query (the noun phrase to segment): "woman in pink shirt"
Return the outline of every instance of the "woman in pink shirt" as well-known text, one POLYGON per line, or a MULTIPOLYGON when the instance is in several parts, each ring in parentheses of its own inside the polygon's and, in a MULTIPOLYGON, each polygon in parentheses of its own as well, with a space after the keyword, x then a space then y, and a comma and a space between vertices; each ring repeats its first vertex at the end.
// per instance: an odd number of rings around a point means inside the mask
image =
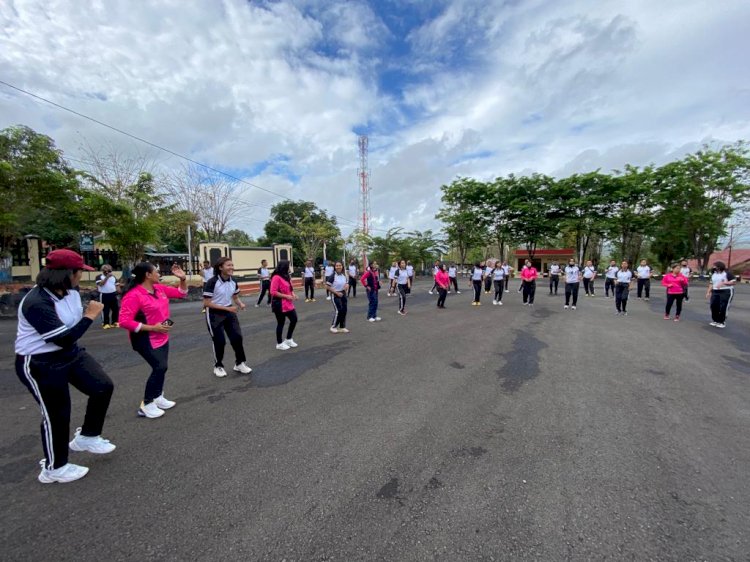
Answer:
POLYGON ((186 275, 179 265, 173 264, 171 273, 180 280, 179 288, 161 285, 159 268, 148 262, 142 262, 135 266, 121 301, 120 327, 129 331, 131 345, 146 361, 152 370, 146 384, 144 398, 138 410, 139 417, 156 418, 163 416, 165 410, 173 407, 176 403, 165 398, 163 394, 165 376, 168 366, 169 332, 173 323, 169 316, 169 298, 184 298, 187 294, 187 286, 186 275))
POLYGON ((299 345, 292 338, 297 321, 297 315, 294 304, 297 297, 293 290, 290 273, 290 264, 288 260, 280 260, 271 277, 270 289, 271 301, 271 307, 277 319, 276 336, 277 342, 276 349, 281 350, 287 350, 291 348, 295 348, 299 345), (286 340, 282 340, 283 328, 287 318, 289 319, 289 323, 286 340))
POLYGON ((688 285, 688 280, 681 272, 681 267, 679 263, 672 266, 672 271, 664 276, 661 284, 667 288, 667 299, 664 319, 669 321, 672 305, 676 300, 676 314, 674 318, 675 323, 679 321, 686 289, 688 285))
POLYGON ((536 280, 538 276, 538 272, 533 266, 531 260, 526 260, 525 265, 527 266, 522 269, 521 273, 523 296, 523 305, 533 306, 536 286, 536 280))
POLYGON ((435 283, 437 286, 439 297, 437 303, 437 308, 445 309, 445 301, 450 283, 450 279, 447 270, 446 265, 443 263, 437 266, 438 268, 435 274, 435 283))

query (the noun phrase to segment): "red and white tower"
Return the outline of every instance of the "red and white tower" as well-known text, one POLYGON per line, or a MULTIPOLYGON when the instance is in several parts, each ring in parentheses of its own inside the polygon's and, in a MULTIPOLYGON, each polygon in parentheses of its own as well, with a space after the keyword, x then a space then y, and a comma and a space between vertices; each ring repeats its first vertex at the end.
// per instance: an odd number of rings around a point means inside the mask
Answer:
POLYGON ((360 195, 360 213, 361 221, 360 228, 364 234, 369 234, 370 206, 370 190, 369 179, 368 156, 368 138, 365 134, 358 137, 359 155, 359 167, 358 172, 360 195))

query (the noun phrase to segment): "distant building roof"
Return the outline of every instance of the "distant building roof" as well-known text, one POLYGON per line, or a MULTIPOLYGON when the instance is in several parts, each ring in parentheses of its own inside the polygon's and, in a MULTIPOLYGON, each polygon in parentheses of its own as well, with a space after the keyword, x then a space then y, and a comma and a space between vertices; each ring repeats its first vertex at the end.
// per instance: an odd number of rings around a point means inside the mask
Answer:
MULTIPOLYGON (((741 269, 747 266, 750 261, 750 249, 742 249, 732 248, 731 262, 730 266, 732 270, 741 269)), ((721 261, 728 265, 729 261, 729 250, 724 250, 711 254, 705 269, 709 269, 715 261, 721 261)), ((688 261, 692 270, 697 271, 698 269, 698 261, 693 259, 688 261)))

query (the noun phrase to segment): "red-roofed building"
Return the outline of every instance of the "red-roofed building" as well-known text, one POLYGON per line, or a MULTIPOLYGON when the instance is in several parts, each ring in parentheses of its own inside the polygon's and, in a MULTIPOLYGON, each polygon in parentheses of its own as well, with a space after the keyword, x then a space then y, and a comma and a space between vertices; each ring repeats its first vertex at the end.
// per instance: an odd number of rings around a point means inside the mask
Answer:
MULTIPOLYGON (((729 251, 728 249, 713 253, 710 257, 706 266, 706 270, 709 270, 715 261, 721 261, 729 265, 733 273, 738 274, 744 271, 750 270, 750 249, 743 249, 733 248, 731 254, 731 265, 729 261, 729 251)), ((697 260, 688 260, 690 268, 695 272, 699 272, 698 264, 697 260)))
MULTIPOLYGON (((546 273, 549 269, 549 265, 554 261, 564 267, 571 258, 575 259, 575 248, 570 248, 558 249, 538 248, 534 254, 534 258, 531 259, 533 266, 542 273, 546 273)), ((519 272, 523 266, 526 259, 529 259, 527 248, 519 248, 513 251, 509 263, 519 272)))

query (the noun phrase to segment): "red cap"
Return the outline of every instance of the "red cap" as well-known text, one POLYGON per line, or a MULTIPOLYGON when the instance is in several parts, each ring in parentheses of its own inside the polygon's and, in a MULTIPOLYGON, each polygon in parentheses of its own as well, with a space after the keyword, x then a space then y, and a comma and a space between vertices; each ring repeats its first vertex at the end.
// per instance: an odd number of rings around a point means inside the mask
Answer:
POLYGON ((54 270, 63 270, 68 269, 72 270, 76 269, 79 270, 94 271, 94 268, 85 264, 82 256, 74 251, 67 249, 60 249, 50 252, 46 257, 46 268, 54 270))

